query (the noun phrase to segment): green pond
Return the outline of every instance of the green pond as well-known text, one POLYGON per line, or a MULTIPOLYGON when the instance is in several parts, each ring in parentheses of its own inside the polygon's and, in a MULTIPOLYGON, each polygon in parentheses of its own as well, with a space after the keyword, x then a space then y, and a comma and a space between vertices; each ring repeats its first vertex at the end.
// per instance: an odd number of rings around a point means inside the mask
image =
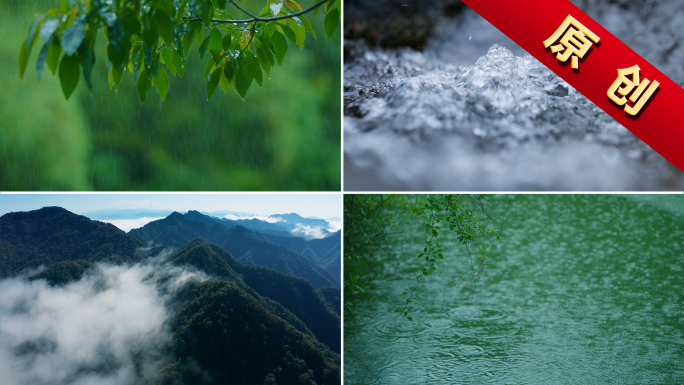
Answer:
MULTIPOLYGON (((684 195, 517 195, 511 205, 503 230, 504 246, 493 255, 494 264, 485 270, 473 294, 466 294, 458 280, 465 260, 453 235, 443 231, 439 238, 453 252, 438 264, 439 270, 424 279, 411 304, 412 323, 392 311, 404 303, 403 288, 414 283, 421 266, 415 257, 425 245, 420 222, 414 219, 406 232, 393 237, 382 253, 382 261, 363 284, 367 292, 344 297, 355 302, 355 308, 344 313, 345 384, 642 384, 684 384, 684 195)), ((501 207, 508 196, 496 196, 491 199, 501 207)))

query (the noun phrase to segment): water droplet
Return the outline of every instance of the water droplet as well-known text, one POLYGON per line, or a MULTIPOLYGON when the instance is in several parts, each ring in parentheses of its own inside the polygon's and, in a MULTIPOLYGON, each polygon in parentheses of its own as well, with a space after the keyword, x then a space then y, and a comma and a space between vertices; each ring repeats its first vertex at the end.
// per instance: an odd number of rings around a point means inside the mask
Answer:
POLYGON ((472 38, 472 34, 470 34, 469 39, 470 41, 472 38))

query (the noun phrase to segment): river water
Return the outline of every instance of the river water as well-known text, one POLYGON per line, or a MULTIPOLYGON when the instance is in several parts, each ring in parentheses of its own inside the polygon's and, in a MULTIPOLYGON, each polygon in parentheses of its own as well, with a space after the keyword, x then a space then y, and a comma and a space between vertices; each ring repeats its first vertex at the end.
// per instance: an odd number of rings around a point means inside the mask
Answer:
MULTIPOLYGON (((356 309, 344 313, 345 384, 369 384, 378 382, 369 374, 369 368, 383 384, 605 384, 683 384, 684 378, 684 196, 522 195, 516 197, 504 227, 505 247, 494 255, 495 264, 487 269, 472 296, 459 291, 457 271, 462 271, 463 256, 446 256, 437 272, 426 278, 414 298, 411 322, 390 311, 403 304, 402 288, 414 282, 419 268, 414 257, 425 246, 417 226, 406 234, 395 237, 387 249, 382 271, 374 280, 365 283, 366 293, 352 296, 356 309), (359 366, 352 353, 368 367, 359 366)), ((457 249, 452 238, 445 236, 442 242, 457 249)))
MULTIPOLYGON (((419 190, 428 191, 471 190, 604 190, 684 190, 684 175, 663 158, 475 13, 468 9, 455 19, 439 22, 423 50, 371 48, 359 41, 345 41, 344 89, 345 187, 349 190, 419 190)), ((684 85, 684 45, 679 43, 684 37, 684 1, 577 1, 577 5, 678 84, 684 85)))

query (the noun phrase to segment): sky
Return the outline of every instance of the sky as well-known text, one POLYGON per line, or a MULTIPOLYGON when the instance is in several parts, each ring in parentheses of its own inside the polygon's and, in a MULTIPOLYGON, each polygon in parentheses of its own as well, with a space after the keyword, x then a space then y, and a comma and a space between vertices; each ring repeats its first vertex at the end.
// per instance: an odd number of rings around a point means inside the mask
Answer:
POLYGON ((35 210, 47 206, 59 206, 77 214, 100 209, 145 209, 185 211, 192 210, 210 212, 220 210, 240 211, 260 215, 282 214, 294 212, 304 217, 316 216, 322 218, 341 217, 341 193, 282 194, 258 193, 245 194, 213 193, 164 194, 154 193, 147 194, 87 193, 63 194, 15 194, 1 193, 0 198, 0 216, 10 212, 35 210))

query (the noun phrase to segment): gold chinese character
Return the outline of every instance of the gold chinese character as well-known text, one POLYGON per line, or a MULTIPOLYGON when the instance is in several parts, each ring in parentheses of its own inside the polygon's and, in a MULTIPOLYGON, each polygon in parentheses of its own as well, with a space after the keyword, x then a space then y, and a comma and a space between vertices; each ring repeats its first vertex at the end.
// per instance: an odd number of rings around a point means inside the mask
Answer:
POLYGON ((608 95, 611 100, 620 106, 624 105, 628 102, 625 97, 637 87, 629 99, 634 105, 633 107, 626 105, 624 110, 631 115, 637 115, 642 108, 656 90, 660 84, 657 80, 651 83, 647 78, 640 82, 639 66, 636 65, 632 67, 624 69, 618 69, 618 77, 608 90, 608 95), (628 79, 626 75, 632 75, 632 80, 628 79), (623 96, 619 97, 615 94, 618 93, 623 96))
POLYGON ((550 38, 543 42, 546 49, 560 39, 560 43, 551 47, 551 53, 559 52, 556 58, 562 62, 566 62, 572 55, 572 69, 578 69, 579 63, 579 58, 583 58, 594 43, 598 43, 600 38, 585 27, 569 14, 562 24, 550 38))

